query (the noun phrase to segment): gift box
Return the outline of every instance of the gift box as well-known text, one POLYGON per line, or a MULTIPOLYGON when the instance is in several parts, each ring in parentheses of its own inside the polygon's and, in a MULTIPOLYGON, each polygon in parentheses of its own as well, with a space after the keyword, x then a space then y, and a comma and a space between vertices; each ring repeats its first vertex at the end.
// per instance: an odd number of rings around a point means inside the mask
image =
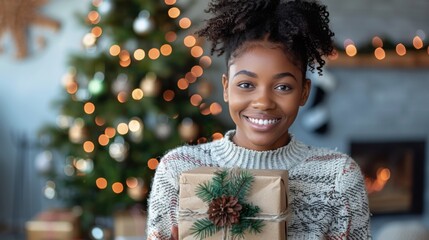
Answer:
MULTIPOLYGON (((211 198, 202 199, 201 194, 197 194, 202 187, 209 191, 217 188, 213 187, 215 179, 214 176, 219 177, 219 173, 231 170, 209 167, 200 167, 189 171, 183 172, 180 178, 179 203, 179 240, 201 239, 202 237, 195 234, 195 229, 211 222, 222 225, 222 221, 213 216, 220 213, 215 210, 218 205, 230 204, 232 213, 236 210, 243 216, 243 206, 248 203, 259 208, 258 214, 252 218, 245 218, 262 222, 261 232, 255 234, 248 231, 245 232, 244 239, 248 240, 267 239, 286 239, 287 235, 286 221, 288 209, 288 172, 285 170, 250 170, 238 169, 238 171, 245 171, 251 174, 253 178, 250 188, 246 196, 246 203, 238 207, 235 200, 230 201, 231 197, 225 196, 215 201, 211 198), (209 206, 212 208, 210 213, 209 206)), ((228 234, 232 224, 227 227, 218 227, 222 230, 217 231, 209 236, 204 236, 203 239, 224 239, 225 235, 232 240, 231 234, 228 234)), ((231 215, 227 220, 237 223, 237 216, 231 215)), ((226 183, 230 182, 226 176, 226 183)), ((237 172, 237 168, 232 170, 237 172)), ((239 223, 244 221, 239 219, 239 223)))
POLYGON ((79 230, 79 223, 78 216, 73 212, 69 210, 63 209, 52 209, 41 212, 33 219, 27 222, 26 221, 26 226, 27 240, 74 240, 79 238, 80 231, 79 230))
POLYGON ((139 209, 134 209, 130 210, 127 210, 116 212, 114 216, 114 232, 115 240, 130 240, 145 239, 145 233, 147 218, 147 213, 139 209))

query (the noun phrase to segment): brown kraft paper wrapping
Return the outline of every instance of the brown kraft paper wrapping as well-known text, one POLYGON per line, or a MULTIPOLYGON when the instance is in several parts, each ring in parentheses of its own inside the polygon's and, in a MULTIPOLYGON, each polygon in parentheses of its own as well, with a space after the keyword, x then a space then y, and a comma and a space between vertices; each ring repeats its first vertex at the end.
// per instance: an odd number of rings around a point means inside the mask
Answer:
MULTIPOLYGON (((285 170, 257 170, 245 169, 254 175, 254 181, 251 190, 246 201, 257 206, 261 209, 260 214, 278 215, 287 211, 288 203, 288 172, 285 170)), ((214 172, 223 169, 211 167, 199 167, 189 171, 183 172, 180 178, 179 205, 179 211, 188 209, 195 212, 207 212, 208 205, 195 195, 195 188, 200 184, 206 182, 211 181, 214 172)), ((283 240, 287 238, 286 227, 286 222, 264 221, 264 226, 262 232, 258 234, 251 234, 246 232, 245 239, 250 240, 270 239, 271 240, 283 240)), ((187 219, 183 219, 179 218, 179 240, 192 240, 197 239, 192 234, 190 230, 194 221, 187 219)), ((222 238, 222 231, 219 232, 207 239, 217 240, 222 238)))

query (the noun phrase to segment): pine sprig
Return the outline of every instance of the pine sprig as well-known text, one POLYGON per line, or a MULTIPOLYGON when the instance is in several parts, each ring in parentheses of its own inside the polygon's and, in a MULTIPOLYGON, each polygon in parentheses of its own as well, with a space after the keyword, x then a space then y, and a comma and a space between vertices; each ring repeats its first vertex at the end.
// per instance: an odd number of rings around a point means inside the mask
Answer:
POLYGON ((192 234, 196 237, 200 239, 204 239, 210 236, 211 236, 220 230, 220 228, 214 225, 210 220, 206 218, 207 219, 200 219, 196 220, 191 229, 190 229, 192 234))
MULTIPOLYGON (((241 239, 244 238, 246 230, 247 231, 253 234, 261 233, 264 225, 263 220, 252 219, 248 219, 256 216, 260 212, 260 208, 249 203, 247 203, 247 198, 254 180, 254 176, 248 171, 235 169, 231 171, 223 170, 215 172, 211 181, 199 184, 196 188, 196 195, 206 203, 210 203, 214 200, 221 197, 230 196, 236 197, 238 199, 238 203, 242 206, 238 223, 234 224, 228 228, 233 238, 241 239)), ((193 235, 199 239, 203 239, 211 236, 222 229, 222 227, 216 226, 213 221, 207 218, 196 220, 191 229, 193 235)))

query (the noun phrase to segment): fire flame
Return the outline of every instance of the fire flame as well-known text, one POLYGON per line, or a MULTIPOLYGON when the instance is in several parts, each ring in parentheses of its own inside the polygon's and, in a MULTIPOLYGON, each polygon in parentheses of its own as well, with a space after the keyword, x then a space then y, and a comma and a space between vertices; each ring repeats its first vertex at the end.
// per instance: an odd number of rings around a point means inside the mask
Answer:
POLYGON ((378 169, 377 168, 376 177, 375 179, 368 177, 365 178, 365 183, 368 194, 381 191, 383 189, 390 178, 391 173, 389 169, 387 168, 382 167, 378 169))

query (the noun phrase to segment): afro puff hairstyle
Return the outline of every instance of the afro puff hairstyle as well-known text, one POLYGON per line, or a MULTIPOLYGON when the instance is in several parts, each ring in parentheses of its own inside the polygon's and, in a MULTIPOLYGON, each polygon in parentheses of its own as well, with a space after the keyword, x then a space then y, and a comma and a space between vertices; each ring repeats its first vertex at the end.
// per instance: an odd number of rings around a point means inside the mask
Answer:
POLYGON ((206 12, 210 13, 214 16, 207 20, 205 26, 197 32, 197 35, 206 39, 211 42, 211 54, 217 53, 218 57, 224 53, 228 64, 231 59, 239 54, 240 50, 244 43, 252 41, 261 41, 265 39, 269 41, 280 45, 287 54, 291 56, 295 65, 302 67, 303 73, 308 69, 314 71, 316 67, 320 75, 322 72, 322 68, 325 64, 323 57, 333 54, 333 39, 334 34, 329 27, 329 15, 325 5, 320 4, 314 0, 288 0, 284 1, 278 0, 212 0, 206 12))

